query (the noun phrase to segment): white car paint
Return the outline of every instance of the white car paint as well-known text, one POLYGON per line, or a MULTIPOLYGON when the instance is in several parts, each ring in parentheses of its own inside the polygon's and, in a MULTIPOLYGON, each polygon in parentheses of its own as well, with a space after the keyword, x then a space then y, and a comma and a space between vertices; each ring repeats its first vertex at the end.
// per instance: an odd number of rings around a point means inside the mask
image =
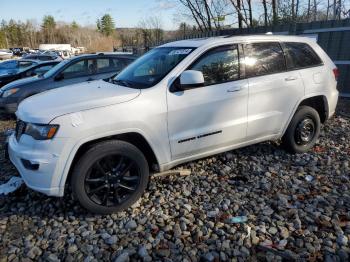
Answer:
POLYGON ((180 41, 163 45, 163 47, 173 47, 196 48, 157 84, 149 88, 140 90, 116 85, 102 81, 93 81, 48 91, 25 100, 20 105, 17 114, 18 118, 26 122, 59 125, 59 131, 52 140, 37 141, 24 133, 18 142, 12 134, 9 140, 9 156, 28 186, 47 195, 63 196, 67 177, 75 155, 80 147, 87 142, 119 134, 134 132, 143 136, 149 144, 156 156, 160 171, 165 171, 181 163, 251 144, 272 139, 279 139, 284 133, 299 104, 306 98, 318 95, 324 96, 327 103, 328 117, 333 115, 337 103, 338 93, 333 72, 335 65, 314 41, 306 38, 286 36, 261 35, 257 36, 222 37, 180 41), (222 45, 237 43, 265 42, 267 41, 305 42, 314 48, 323 61, 323 66, 290 71, 276 74, 256 77, 174 93, 169 91, 171 84, 188 66, 209 49, 222 45), (21 164, 21 158, 40 164, 39 170, 34 171, 28 170, 21 164), (178 142, 195 137, 186 143, 178 142), (205 136, 208 132, 216 135, 205 136))

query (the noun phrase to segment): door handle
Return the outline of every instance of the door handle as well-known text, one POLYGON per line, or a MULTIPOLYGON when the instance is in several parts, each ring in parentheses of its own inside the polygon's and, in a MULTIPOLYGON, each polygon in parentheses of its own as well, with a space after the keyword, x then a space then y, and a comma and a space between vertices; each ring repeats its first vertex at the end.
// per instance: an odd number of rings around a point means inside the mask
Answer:
POLYGON ((297 77, 289 77, 285 78, 285 81, 293 81, 297 79, 297 77))
POLYGON ((241 88, 236 88, 234 89, 228 89, 227 92, 232 93, 233 92, 237 92, 243 89, 241 88))

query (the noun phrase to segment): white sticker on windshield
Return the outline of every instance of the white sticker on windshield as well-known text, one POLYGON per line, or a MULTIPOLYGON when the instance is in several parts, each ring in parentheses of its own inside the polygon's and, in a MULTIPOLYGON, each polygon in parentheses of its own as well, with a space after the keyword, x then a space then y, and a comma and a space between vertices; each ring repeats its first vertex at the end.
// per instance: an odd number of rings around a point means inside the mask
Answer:
POLYGON ((170 51, 168 55, 184 55, 188 54, 193 50, 191 49, 178 49, 176 50, 172 50, 171 53, 170 51))

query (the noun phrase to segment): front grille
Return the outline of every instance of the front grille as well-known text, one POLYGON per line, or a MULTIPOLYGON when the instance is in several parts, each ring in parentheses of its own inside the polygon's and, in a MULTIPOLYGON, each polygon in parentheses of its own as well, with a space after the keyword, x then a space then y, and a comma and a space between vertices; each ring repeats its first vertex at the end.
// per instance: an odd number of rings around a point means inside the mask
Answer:
POLYGON ((25 122, 21 120, 17 120, 16 124, 15 135, 16 138, 18 142, 19 141, 21 136, 24 132, 26 127, 26 123, 25 122))

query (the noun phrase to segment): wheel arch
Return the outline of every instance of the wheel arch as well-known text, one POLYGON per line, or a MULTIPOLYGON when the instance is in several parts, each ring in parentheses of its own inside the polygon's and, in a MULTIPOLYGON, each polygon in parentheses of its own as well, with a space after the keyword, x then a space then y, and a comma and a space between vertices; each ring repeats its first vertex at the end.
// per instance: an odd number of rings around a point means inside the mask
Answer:
POLYGON ((298 107, 303 106, 309 106, 315 109, 318 113, 320 117, 321 123, 325 123, 325 122, 328 118, 329 114, 329 110, 328 101, 325 95, 318 95, 318 96, 314 96, 307 98, 303 99, 299 104, 298 107))
POLYGON ((292 113, 289 118, 284 127, 281 135, 282 137, 285 133, 289 125, 297 110, 300 106, 309 106, 315 109, 318 113, 322 124, 328 119, 329 115, 329 106, 327 96, 323 94, 312 94, 312 95, 304 97, 298 101, 298 102, 294 108, 292 113))
POLYGON ((100 137, 85 141, 79 145, 77 150, 75 152, 73 158, 63 173, 63 176, 60 183, 61 191, 63 196, 63 191, 65 186, 70 178, 75 165, 82 155, 89 149, 93 146, 101 142, 105 141, 114 140, 118 140, 127 142, 137 147, 144 155, 148 163, 151 170, 158 171, 160 162, 156 154, 154 149, 149 141, 145 137, 145 136, 138 132, 134 131, 129 132, 121 133, 113 135, 100 137))

